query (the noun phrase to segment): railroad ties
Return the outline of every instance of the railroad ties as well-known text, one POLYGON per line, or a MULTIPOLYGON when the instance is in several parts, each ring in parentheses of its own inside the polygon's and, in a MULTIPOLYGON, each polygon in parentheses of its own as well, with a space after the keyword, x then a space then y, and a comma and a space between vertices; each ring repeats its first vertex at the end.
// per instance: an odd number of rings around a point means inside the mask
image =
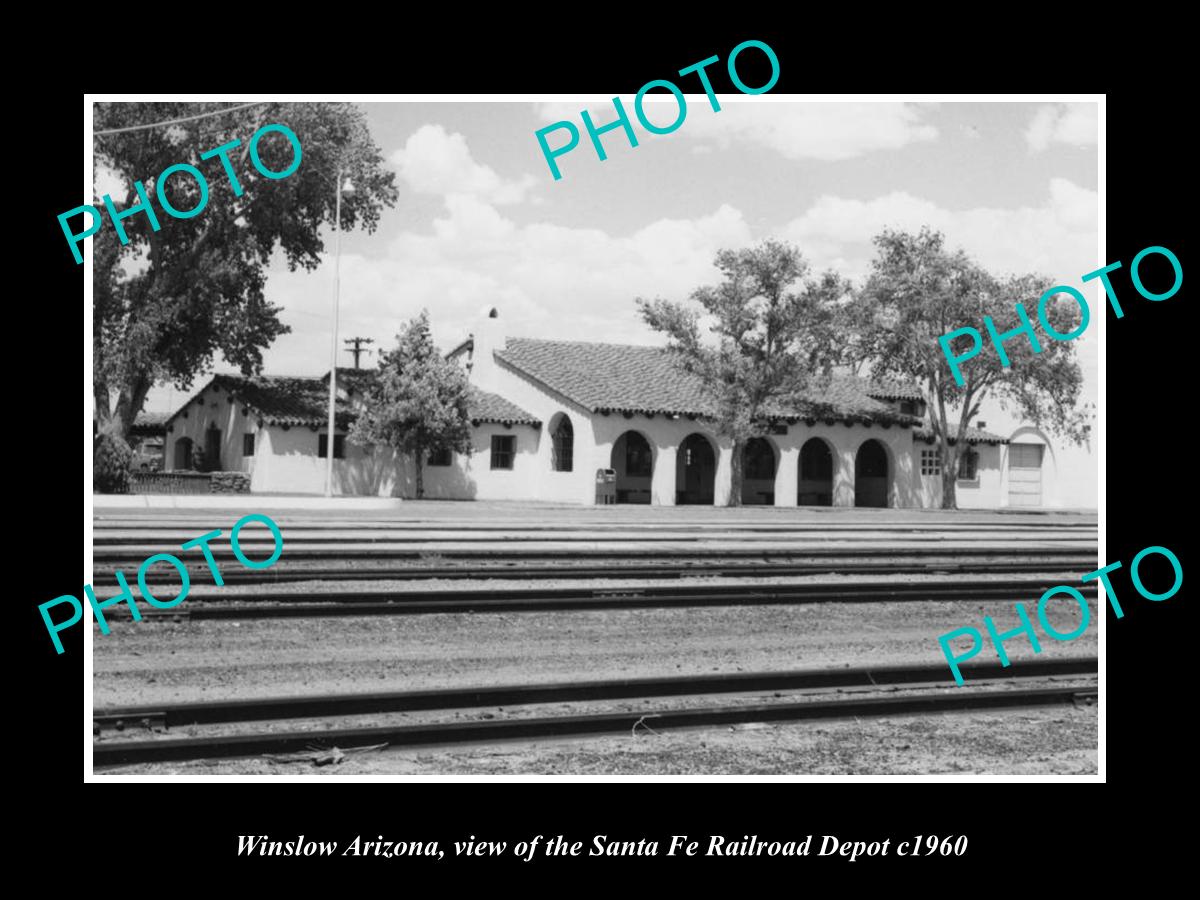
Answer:
MULTIPOLYGON (((228 540, 211 545, 226 585, 216 589, 204 559, 188 560, 193 591, 179 608, 146 615, 153 621, 247 620, 248 627, 271 628, 270 618, 574 612, 589 610, 940 601, 1011 601, 1034 597, 1055 584, 1070 583, 1097 567, 1096 515, 829 510, 584 509, 460 504, 414 504, 390 513, 350 518, 293 511, 272 513, 284 535, 284 553, 272 569, 252 572, 235 566, 228 540)), ((288 752, 318 746, 447 744, 818 718, 884 716, 1094 701, 1096 658, 1073 657, 964 668, 969 686, 958 689, 944 666, 908 665, 515 684, 128 706, 105 705, 98 685, 93 758, 95 766, 288 752), (213 732, 179 738, 177 729, 189 726, 213 732), (463 719, 449 710, 498 710, 463 719)), ((95 585, 98 591, 154 553, 171 551, 213 523, 201 511, 162 510, 100 514, 94 524, 95 585)), ((150 571, 148 580, 169 592, 174 571, 150 571)), ((259 548, 242 543, 252 558, 259 548)))

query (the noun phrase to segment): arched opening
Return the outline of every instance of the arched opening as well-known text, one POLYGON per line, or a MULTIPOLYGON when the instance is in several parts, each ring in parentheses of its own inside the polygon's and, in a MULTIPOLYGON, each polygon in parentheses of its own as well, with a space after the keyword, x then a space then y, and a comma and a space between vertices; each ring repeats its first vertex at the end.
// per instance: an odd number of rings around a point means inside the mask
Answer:
POLYGON ((742 501, 743 505, 773 505, 775 501, 774 493, 777 460, 774 449, 769 441, 764 438, 759 437, 749 440, 743 449, 743 470, 742 501))
POLYGON ((183 437, 175 441, 174 450, 174 459, 173 470, 189 470, 192 466, 192 455, 193 443, 191 439, 187 437, 183 437))
POLYGON ((552 470, 558 472, 571 472, 573 468, 573 427, 568 416, 561 414, 552 430, 552 470))
POLYGON ((1036 427, 1025 425, 1017 428, 1010 436, 1008 445, 1001 451, 1003 477, 1002 488, 1006 495, 1008 505, 1037 507, 1058 505, 1057 480, 1059 469, 1054 447, 1046 434, 1036 427))
POLYGON ((618 503, 651 504, 651 486, 654 462, 652 449, 646 438, 638 431, 628 431, 620 435, 613 446, 610 466, 616 473, 616 494, 618 503))
POLYGON ((819 438, 811 438, 802 446, 799 462, 798 505, 807 506, 832 506, 833 484, 833 454, 827 442, 819 438))
POLYGON ((702 505, 712 505, 714 501, 716 458, 714 447, 708 439, 699 433, 692 433, 680 445, 677 455, 676 488, 676 504, 681 505, 697 504, 702 505))
POLYGON ((888 507, 890 483, 887 451, 879 441, 870 438, 860 446, 856 455, 855 466, 855 507, 888 507))

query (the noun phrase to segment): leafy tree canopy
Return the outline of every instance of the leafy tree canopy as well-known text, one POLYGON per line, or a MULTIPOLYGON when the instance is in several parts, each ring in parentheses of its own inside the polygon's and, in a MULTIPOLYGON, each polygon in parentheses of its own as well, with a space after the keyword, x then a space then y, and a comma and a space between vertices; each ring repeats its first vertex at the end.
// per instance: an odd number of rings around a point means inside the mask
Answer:
MULTIPOLYGON (((1039 299, 1054 283, 1046 277, 1030 274, 995 277, 961 251, 948 251, 943 234, 924 227, 916 234, 886 228, 874 240, 877 251, 867 283, 842 312, 847 345, 845 358, 869 369, 874 378, 896 377, 916 382, 926 394, 931 423, 942 455, 943 507, 955 507, 955 482, 962 445, 956 438, 975 421, 985 398, 995 399, 1006 410, 1079 444, 1089 438, 1092 409, 1079 403, 1083 380, 1074 342, 1054 340, 1042 332, 1036 318, 1039 299), (984 333, 984 350, 963 366, 964 386, 957 386, 938 341, 938 337, 963 326, 975 327, 984 333), (1040 353, 1035 353, 1026 335, 1016 335, 1003 343, 1011 364, 1003 366, 984 329, 983 318, 990 315, 999 334, 1021 326, 1014 304, 1021 302, 1039 334, 1040 353)), ((1057 298, 1047 304, 1047 319, 1057 333, 1071 333, 1081 322, 1081 313, 1074 300, 1057 298)), ((960 354, 973 344, 970 335, 962 335, 951 344, 953 352, 960 354)))
POLYGON ((375 379, 369 383, 359 414, 350 431, 351 441, 366 446, 387 445, 412 458, 416 475, 416 494, 418 498, 424 495, 423 474, 426 454, 442 451, 468 452, 471 448, 471 433, 467 410, 469 390, 465 372, 455 363, 444 358, 436 349, 431 338, 427 310, 415 318, 398 334, 396 347, 382 355, 375 379))
MULTIPOLYGON (((343 229, 375 229, 383 207, 393 205, 397 196, 393 173, 387 171, 360 109, 346 103, 265 103, 254 107, 160 127, 95 136, 95 165, 114 174, 126 187, 124 195, 111 197, 118 211, 139 203, 133 182, 142 181, 162 227, 157 232, 141 211, 122 220, 130 242, 122 245, 109 219, 94 238, 94 394, 99 419, 114 419, 120 433, 127 433, 154 382, 169 381, 186 391, 195 376, 209 370, 217 353, 249 375, 262 369, 262 351, 289 328, 278 319, 281 308, 265 301, 266 268, 275 252, 281 252, 290 269, 316 269, 326 248, 320 229, 334 222, 338 172, 352 179, 356 191, 342 197, 341 222, 343 229), (158 200, 158 174, 175 163, 192 164, 205 175, 209 193, 207 205, 193 218, 179 219, 167 215, 158 200), (268 179, 250 161, 250 138, 261 126, 275 123, 286 125, 300 139, 301 166, 286 178, 268 179), (243 192, 236 196, 219 158, 199 159, 202 153, 235 140, 241 141, 228 155, 243 192)), ((225 103, 96 103, 94 125, 99 131, 163 121, 223 109, 225 103)), ((293 148, 284 134, 267 132, 257 144, 263 166, 274 172, 286 170, 293 160, 293 148)), ((171 175, 164 189, 168 200, 178 210, 191 210, 201 202, 197 181, 185 172, 171 175)))
POLYGON ((848 282, 831 272, 817 278, 808 277, 809 266, 796 246, 770 240, 748 249, 719 251, 714 264, 724 277, 718 285, 699 287, 690 296, 691 305, 661 299, 637 301, 644 321, 669 337, 668 347, 684 368, 700 377, 715 408, 714 425, 733 442, 732 491, 729 503, 739 506, 741 499, 744 445, 752 438, 767 433, 769 412, 779 405, 794 405, 811 377, 819 373, 828 374, 836 357, 838 303, 850 289, 848 282), (709 324, 710 340, 702 332, 702 316, 709 324))

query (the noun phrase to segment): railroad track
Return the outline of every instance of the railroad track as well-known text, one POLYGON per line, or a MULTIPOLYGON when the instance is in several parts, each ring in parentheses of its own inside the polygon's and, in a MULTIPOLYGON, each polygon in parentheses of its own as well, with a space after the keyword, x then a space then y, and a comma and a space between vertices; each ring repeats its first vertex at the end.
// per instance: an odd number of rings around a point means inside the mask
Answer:
MULTIPOLYGON (((440 579, 470 581, 494 579, 523 580, 552 579, 664 579, 701 577, 758 578, 837 574, 1005 574, 1063 572, 1078 574, 1096 567, 1096 557, 1064 555, 1058 558, 964 560, 960 558, 940 560, 906 559, 889 556, 877 561, 794 562, 752 561, 731 564, 727 561, 708 559, 670 561, 649 565, 528 565, 516 560, 503 564, 456 566, 383 564, 360 568, 336 567, 290 567, 283 562, 265 570, 247 570, 235 566, 221 572, 224 582, 230 585, 273 584, 323 580, 348 581, 440 579)), ((179 580, 172 569, 162 565, 146 572, 149 584, 166 584, 179 580)), ((188 566, 193 583, 201 583, 211 577, 204 563, 188 566)), ((97 572, 93 586, 115 586, 115 572, 97 572)))
MULTIPOLYGON (((985 582, 954 581, 905 583, 892 581, 824 584, 759 585, 646 585, 638 587, 578 587, 413 591, 377 590, 348 592, 274 591, 255 595, 216 593, 202 597, 190 596, 181 606, 168 610, 142 610, 143 619, 197 620, 472 613, 575 611, 581 610, 769 605, 832 602, 836 603, 950 600, 976 601, 1034 599, 1059 582, 1042 577, 985 582)), ((110 620, 129 618, 127 607, 115 606, 105 613, 110 620)), ((1095 597, 1098 591, 1094 582, 1077 588, 1086 596, 1095 597)))
MULTIPOLYGON (((997 547, 973 547, 968 551, 931 545, 896 548, 832 547, 798 548, 794 546, 770 547, 752 544, 741 546, 713 548, 695 547, 663 548, 650 545, 556 547, 528 546, 478 547, 409 547, 331 546, 327 548, 295 547, 285 541, 285 560, 424 560, 440 558, 446 560, 532 561, 539 560, 639 560, 693 557, 700 553, 711 558, 772 561, 793 560, 838 560, 865 557, 920 557, 958 555, 1008 559, 1018 556, 1077 559, 1087 555, 1090 562, 1095 560, 1096 544, 1059 546, 997 547)), ((95 545, 92 556, 97 564, 137 566, 152 553, 163 552, 181 553, 178 545, 155 544, 136 547, 95 545)), ((241 545, 244 553, 253 558, 265 558, 274 550, 273 545, 246 542, 241 545)), ((233 562, 235 558, 229 545, 212 544, 214 559, 233 562)))
POLYGON ((409 746, 620 733, 645 725, 653 730, 759 722, 921 714, 1037 706, 1095 700, 1095 684, 1081 682, 1097 674, 1097 658, 1020 661, 1004 668, 995 663, 963 667, 969 687, 953 688, 945 666, 904 666, 696 676, 303 697, 118 708, 95 711, 96 732, 140 727, 160 728, 309 718, 320 720, 338 716, 505 706, 504 716, 468 720, 228 734, 181 738, 94 740, 93 765, 98 766, 295 752, 316 747, 352 749, 356 746, 409 746), (889 696, 839 696, 834 699, 813 699, 552 716, 512 714, 511 706, 623 699, 708 696, 791 691, 840 691, 850 688, 915 692, 889 696), (1058 678, 1071 681, 1029 688, 1020 683, 1058 678))

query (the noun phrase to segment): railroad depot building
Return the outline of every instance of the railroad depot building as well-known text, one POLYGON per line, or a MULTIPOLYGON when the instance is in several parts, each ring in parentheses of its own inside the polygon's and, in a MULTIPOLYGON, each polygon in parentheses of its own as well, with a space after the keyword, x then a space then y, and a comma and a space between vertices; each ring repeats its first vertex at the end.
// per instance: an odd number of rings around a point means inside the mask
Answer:
MULTIPOLYGON (((536 500, 594 504, 597 469, 614 469, 618 503, 728 505, 731 481, 732 444, 704 418, 711 409, 698 380, 682 371, 660 347, 507 338, 496 309, 484 310, 470 337, 447 354, 468 372, 473 451, 429 458, 423 475, 426 498, 536 500)), ((769 435, 751 442, 745 450, 742 503, 787 506, 939 507, 942 475, 920 392, 903 384, 878 384, 852 376, 835 376, 832 384, 800 409, 773 410, 769 435)), ((202 469, 249 472, 253 492, 323 493, 327 456, 328 377, 216 376, 166 421, 165 471, 202 469)), ((1095 506, 1094 469, 1067 485, 1059 475, 1065 453, 1036 428, 1019 424, 1000 435, 972 428, 956 492, 960 508, 1095 506)), ((413 496, 412 465, 382 447, 370 451, 346 441, 345 433, 370 371, 338 369, 333 490, 345 495, 413 496)))

